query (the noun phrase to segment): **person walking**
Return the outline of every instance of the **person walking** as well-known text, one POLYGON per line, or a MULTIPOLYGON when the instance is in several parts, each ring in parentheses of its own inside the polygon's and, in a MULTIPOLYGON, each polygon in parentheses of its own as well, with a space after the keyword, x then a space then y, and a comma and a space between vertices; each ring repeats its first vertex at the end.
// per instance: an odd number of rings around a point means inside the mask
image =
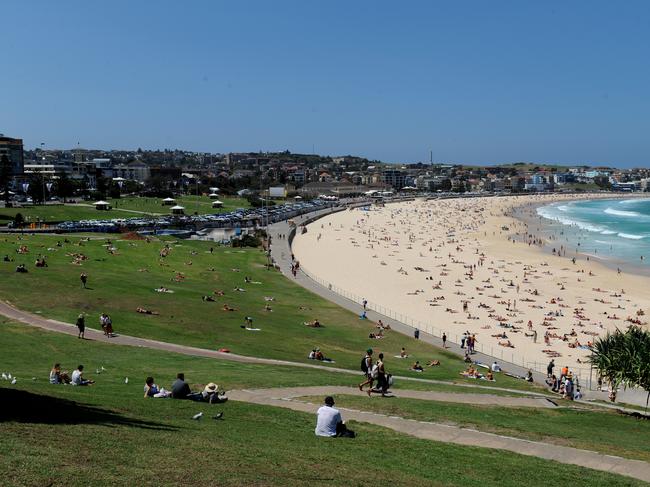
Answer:
POLYGON ((87 273, 83 272, 80 274, 80 278, 81 284, 83 289, 86 289, 86 286, 88 277, 87 273))
POLYGON ((547 377, 549 377, 550 378, 553 374, 553 370, 555 365, 554 362, 554 358, 553 360, 552 358, 547 367, 547 377))
POLYGON ((79 331, 78 334, 78 338, 80 339, 84 339, 85 327, 85 318, 83 314, 79 314, 77 319, 76 321, 76 325, 79 331))
POLYGON ((385 371, 384 357, 383 353, 378 354, 378 359, 376 363, 377 370, 378 388, 380 389, 382 397, 385 396, 389 386, 388 381, 386 370, 385 371))
POLYGON ((420 334, 420 330, 417 328, 415 328, 414 333, 414 338, 417 340, 419 340, 420 334))
POLYGON ((443 344, 443 348, 447 348, 446 344, 447 338, 446 334, 447 333, 443 332, 442 339, 443 344))
POLYGON ((362 360, 361 366, 361 370, 364 372, 366 380, 363 383, 359 384, 359 390, 362 391, 365 385, 369 385, 369 395, 373 385, 374 380, 372 376, 373 361, 372 358, 373 350, 372 348, 368 348, 365 356, 362 360))

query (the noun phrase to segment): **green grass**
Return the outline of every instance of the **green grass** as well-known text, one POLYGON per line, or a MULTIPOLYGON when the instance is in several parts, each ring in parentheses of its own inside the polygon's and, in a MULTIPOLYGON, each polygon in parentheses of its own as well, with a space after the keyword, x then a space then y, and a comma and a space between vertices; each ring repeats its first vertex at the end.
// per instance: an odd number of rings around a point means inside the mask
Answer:
MULTIPOLYGON (((565 408, 550 409, 534 408, 515 408, 428 401, 419 399, 395 398, 371 398, 349 395, 337 396, 337 407, 361 410, 368 410, 380 413, 419 420, 458 425, 483 431, 589 450, 646 461, 650 461, 650 421, 637 419, 608 410, 592 410, 565 408)), ((304 397, 300 399, 311 402, 320 402, 322 398, 312 397, 304 397)))
POLYGON ((130 212, 115 210, 108 212, 102 212, 94 209, 94 207, 83 205, 77 205, 50 204, 46 205, 27 206, 22 208, 0 208, 0 225, 5 225, 7 222, 12 221, 17 213, 22 214, 26 223, 41 221, 50 224, 65 221, 89 219, 118 218, 131 218, 139 215, 130 212))
MULTIPOLYGON (((88 313, 87 326, 98 328, 98 315, 105 311, 112 315, 115 332, 211 349, 228 348, 232 353, 305 362, 312 347, 318 347, 336 362, 335 366, 358 370, 365 348, 372 347, 385 353, 387 368, 392 374, 473 384, 478 382, 462 378, 459 373, 466 365, 457 356, 409 337, 389 331, 383 340, 367 339, 368 333, 375 329, 372 324, 300 287, 276 271, 266 269, 264 253, 256 249, 233 249, 216 246, 213 255, 208 250, 214 243, 187 240, 171 244, 172 253, 164 259, 159 259, 162 241, 120 241, 118 236, 110 236, 117 249, 117 255, 108 254, 103 237, 80 244, 80 237, 70 237, 70 242, 57 247, 57 241, 63 242, 63 237, 46 235, 0 237, 0 255, 9 254, 15 262, 0 262, 0 297, 24 309, 71 323, 81 311, 88 313), (422 363, 435 358, 442 363, 419 374, 408 370, 414 359, 422 363), (252 317, 260 332, 249 332, 240 328, 246 316, 252 317), (39 253, 47 256, 48 268, 35 268, 33 264, 39 253), (213 295, 213 290, 224 290, 225 297, 214 296, 215 302, 202 302, 202 295, 213 295), (71 253, 82 253, 89 258, 80 265, 72 264, 71 253), (81 289, 79 276, 82 271, 88 273, 90 290, 81 289), (30 271, 27 275, 13 272, 17 263, 25 263, 30 271), (138 306, 159 312, 158 317, 134 312, 138 306), (325 325, 318 330, 302 324, 316 318, 325 325), (401 347, 405 347, 412 358, 405 360, 396 359, 401 347), (273 296, 272 312, 264 311, 265 296, 273 296), (174 295, 154 292, 159 285, 173 289, 174 295), (29 254, 16 254, 19 245, 27 245, 29 254), (186 276, 182 282, 171 281, 178 271, 186 276), (235 312, 222 311, 223 303, 238 308, 235 312), (244 283, 245 275, 261 285, 244 283), (247 292, 234 291, 235 287, 243 287, 247 292)), ((541 390, 520 380, 500 376, 491 386, 535 390, 541 390)))
MULTIPOLYGON (((77 204, 54 204, 27 206, 20 208, 0 208, 0 225, 12 220, 17 213, 21 213, 26 221, 36 222, 38 220, 49 223, 87 219, 130 218, 141 216, 164 215, 171 214, 170 206, 162 206, 160 198, 138 197, 127 197, 118 199, 106 199, 114 208, 108 211, 98 211, 92 205, 92 201, 84 202, 77 204)), ((249 202, 245 198, 223 197, 218 198, 224 203, 223 208, 217 209, 212 208, 212 201, 206 196, 182 196, 175 199, 178 204, 186 208, 185 214, 192 214, 196 212, 200 214, 212 214, 228 212, 240 208, 250 208, 249 202)))
POLYGON ((322 371, 232 363, 77 339, 16 324, 1 323, 0 330, 3 352, 0 358, 0 371, 10 371, 20 379, 14 387, 0 380, 0 464, 3 485, 94 485, 312 485, 316 482, 346 486, 367 484, 370 478, 385 485, 435 486, 517 486, 522 485, 637 486, 643 483, 620 476, 510 453, 421 440, 363 423, 349 424, 359 435, 353 440, 316 438, 313 433, 315 416, 283 409, 233 402, 212 406, 185 401, 142 398, 142 381, 149 373, 167 388, 176 371, 184 371, 194 389, 211 380, 228 388, 333 383, 346 377, 322 371), (54 360, 69 368, 81 363, 98 382, 89 388, 48 385, 46 375, 54 360), (209 419, 217 410, 225 412, 223 421, 209 419), (206 414, 201 422, 189 419, 200 410, 206 414), (108 370, 98 376, 91 372, 102 365, 108 370), (130 376, 129 384, 124 383, 124 376, 130 376))

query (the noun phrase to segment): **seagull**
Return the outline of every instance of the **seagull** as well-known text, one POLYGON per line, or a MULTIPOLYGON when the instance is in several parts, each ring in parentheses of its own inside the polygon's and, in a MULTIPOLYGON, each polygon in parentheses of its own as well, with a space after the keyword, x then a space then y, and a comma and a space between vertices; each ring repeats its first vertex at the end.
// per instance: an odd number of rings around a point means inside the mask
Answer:
POLYGON ((103 367, 105 366, 101 366, 101 370, 104 371, 105 371, 107 370, 103 367))
POLYGON ((15 385, 17 382, 17 378, 16 380, 15 376, 11 382, 12 385, 15 385))
POLYGON ((127 376, 125 379, 125 382, 123 383, 128 384, 129 380, 127 376))
POLYGON ((7 376, 10 381, 12 378, 12 377, 11 373, 8 373, 7 376))
POLYGON ((191 418, 194 420, 200 420, 202 418, 203 414, 203 412, 200 412, 196 414, 191 418))
POLYGON ((7 374, 3 372, 2 375, 2 379, 4 380, 8 380, 8 378, 7 374))
POLYGON ((35 381, 38 379, 36 377, 32 377, 32 380, 35 381))
POLYGON ((224 414, 223 412, 219 412, 217 415, 213 416, 213 419, 218 420, 223 418, 223 414, 224 414))

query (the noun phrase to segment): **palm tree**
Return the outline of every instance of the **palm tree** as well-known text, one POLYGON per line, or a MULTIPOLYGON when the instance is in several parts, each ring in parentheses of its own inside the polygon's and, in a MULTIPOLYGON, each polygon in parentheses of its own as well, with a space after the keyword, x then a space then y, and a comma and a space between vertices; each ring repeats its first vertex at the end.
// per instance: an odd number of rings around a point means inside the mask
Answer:
POLYGON ((650 333, 637 326, 631 326, 624 332, 618 330, 596 340, 591 349, 590 362, 598 371, 601 376, 609 381, 614 391, 621 385, 625 387, 631 386, 640 387, 647 391, 646 411, 650 400, 650 333))

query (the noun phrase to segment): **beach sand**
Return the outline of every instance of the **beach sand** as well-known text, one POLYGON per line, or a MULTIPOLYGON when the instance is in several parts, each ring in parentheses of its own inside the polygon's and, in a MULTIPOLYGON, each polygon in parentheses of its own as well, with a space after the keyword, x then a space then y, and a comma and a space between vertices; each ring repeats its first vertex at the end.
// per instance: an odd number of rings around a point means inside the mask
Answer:
POLYGON ((574 247, 560 251, 561 240, 539 240, 532 223, 536 206, 577 196, 546 195, 540 196, 419 200, 343 211, 320 219, 307 226, 307 233, 297 232, 292 249, 302 269, 325 284, 367 300, 370 308, 388 315, 401 315, 402 321, 439 336, 445 331, 449 340, 459 343, 464 332, 476 335, 476 349, 499 359, 543 371, 552 357, 557 369, 567 366, 583 377, 589 375, 588 346, 595 337, 630 324, 627 318, 645 323, 650 309, 649 278, 616 271, 583 254, 576 254, 574 247), (512 218, 515 207, 519 214, 529 214, 529 220, 512 218), (561 257, 541 249, 556 245, 561 257))

